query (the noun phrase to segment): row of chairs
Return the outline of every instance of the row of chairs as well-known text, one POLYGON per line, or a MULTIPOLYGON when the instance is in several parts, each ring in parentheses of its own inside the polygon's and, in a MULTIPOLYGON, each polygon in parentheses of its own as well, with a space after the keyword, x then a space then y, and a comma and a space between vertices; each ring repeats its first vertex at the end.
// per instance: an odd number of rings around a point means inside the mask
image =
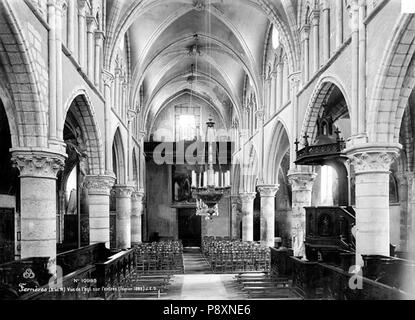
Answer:
POLYGON ((162 273, 166 274, 183 273, 184 269, 183 262, 183 244, 179 241, 170 241, 165 241, 139 244, 135 246, 136 268, 138 272, 145 273, 162 273))
POLYGON ((255 271, 263 271, 268 272, 270 268, 270 252, 269 248, 263 247, 260 244, 252 242, 242 242, 238 240, 219 240, 208 238, 202 240, 202 252, 205 258, 210 265, 213 272, 219 273, 255 271))

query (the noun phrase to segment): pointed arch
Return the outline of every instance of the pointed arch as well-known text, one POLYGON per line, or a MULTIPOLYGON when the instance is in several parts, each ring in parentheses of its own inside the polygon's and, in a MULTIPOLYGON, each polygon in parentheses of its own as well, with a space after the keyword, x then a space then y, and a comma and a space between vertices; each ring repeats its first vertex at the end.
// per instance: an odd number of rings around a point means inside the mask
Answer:
POLYGON ((265 183, 270 184, 277 184, 280 171, 280 166, 283 159, 287 152, 289 151, 291 144, 286 126, 283 122, 279 121, 275 124, 273 131, 272 138, 269 144, 268 150, 269 150, 268 154, 269 156, 265 158, 267 162, 265 165, 266 171, 264 175, 265 183))
POLYGON ((98 125, 93 107, 88 95, 84 89, 77 89, 71 95, 65 105, 65 120, 72 116, 81 129, 83 141, 86 143, 89 172, 90 175, 100 175, 104 174, 105 168, 104 148, 103 145, 100 130, 98 125))
POLYGON ((113 162, 112 166, 113 170, 116 176, 116 183, 120 185, 126 184, 126 167, 125 154, 121 132, 118 127, 113 138, 112 153, 113 162))
POLYGON ((323 109, 323 104, 333 91, 336 87, 341 93, 345 101, 348 112, 351 118, 355 116, 354 110, 350 110, 350 100, 344 85, 338 78, 330 75, 321 78, 318 82, 312 95, 309 103, 305 111, 301 133, 301 137, 307 135, 313 140, 316 134, 316 122, 318 117, 321 113, 323 109))
POLYGON ((380 142, 397 143, 399 140, 400 129, 404 113, 409 97, 415 86, 415 74, 413 71, 415 67, 415 34, 412 27, 415 23, 415 16, 412 14, 403 14, 393 31, 393 36, 390 40, 386 48, 375 82, 374 88, 369 105, 368 116, 368 128, 369 140, 375 142, 380 142))
MULTIPOLYGON (((39 85, 43 82, 39 81, 39 76, 33 68, 34 64, 28 44, 22 33, 23 28, 19 24, 11 7, 13 1, 0 1, 0 62, 4 70, 4 75, 9 88, 10 96, 13 102, 6 102, 5 107, 9 118, 15 119, 16 125, 11 125, 11 130, 14 130, 13 142, 14 146, 38 147, 47 147, 48 143, 48 130, 47 109, 41 105, 46 98, 41 98, 39 85), (10 108, 16 109, 14 113, 10 112, 10 108)), ((47 102, 43 104, 47 107, 47 102)))

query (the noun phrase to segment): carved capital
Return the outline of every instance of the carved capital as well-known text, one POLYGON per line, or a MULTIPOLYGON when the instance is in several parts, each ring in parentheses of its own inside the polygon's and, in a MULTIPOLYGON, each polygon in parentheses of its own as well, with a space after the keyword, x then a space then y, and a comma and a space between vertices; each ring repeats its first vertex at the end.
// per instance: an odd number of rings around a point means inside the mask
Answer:
POLYGON ((297 172, 292 172, 288 174, 289 183, 290 183, 292 187, 292 191, 311 191, 313 186, 313 184, 317 175, 315 173, 297 172))
POLYGON ((96 30, 95 33, 95 39, 100 46, 101 46, 105 38, 105 33, 101 30, 96 30))
POLYGON ((109 88, 112 84, 114 80, 114 75, 108 71, 107 70, 103 70, 102 73, 104 84, 105 86, 109 86, 109 88))
POLYGON ((11 149, 13 166, 19 169, 20 173, 20 177, 30 177, 43 178, 56 179, 58 172, 64 169, 66 155, 54 152, 50 150, 22 149, 11 149))
POLYGON ((301 41, 308 40, 309 40, 310 32, 310 26, 308 25, 304 25, 301 29, 300 33, 301 41))
POLYGON ((139 131, 137 135, 138 142, 139 141, 140 141, 145 137, 146 133, 145 131, 139 131))
POLYGON ((132 200, 135 201, 139 202, 143 202, 145 195, 145 194, 144 190, 140 190, 138 191, 134 191, 131 196, 132 200))
POLYGON ((133 191, 134 193, 134 188, 133 186, 125 185, 117 185, 113 188, 115 188, 115 196, 118 198, 131 198, 133 191))
POLYGON ((241 203, 244 204, 250 203, 250 202, 254 201, 254 200, 256 197, 256 193, 243 193, 239 195, 241 203))
POLYGON ((290 74, 288 78, 290 82, 293 87, 298 87, 301 81, 301 72, 299 71, 300 72, 295 72, 291 74, 290 74))
POLYGON ((137 114, 136 110, 130 109, 128 109, 127 114, 128 121, 132 121, 136 118, 137 114))
POLYGON ((314 10, 311 14, 311 21, 313 26, 318 26, 320 21, 320 11, 316 10, 314 10))
POLYGON ((369 146, 364 147, 346 151, 349 158, 349 162, 354 168, 356 174, 367 173, 389 173, 390 167, 393 162, 398 158, 399 154, 399 147, 389 147, 369 146))
POLYGON ((92 33, 94 32, 98 24, 96 18, 93 16, 88 16, 86 17, 87 23, 87 32, 92 33))
POLYGON ((86 176, 85 179, 84 186, 88 191, 89 194, 98 195, 110 195, 111 188, 114 186, 115 180, 115 176, 105 175, 101 175, 103 176, 86 176))
POLYGON ((258 186, 258 189, 260 193, 261 198, 264 197, 275 197, 279 189, 279 185, 278 184, 276 185, 264 185, 258 186))
POLYGON ((84 9, 85 10, 87 6, 87 0, 79 0, 77 1, 78 3, 78 9, 81 13, 83 10, 83 13, 85 13, 84 9))
POLYGON ((264 109, 261 109, 256 111, 256 116, 259 121, 263 121, 264 119, 265 114, 264 109))

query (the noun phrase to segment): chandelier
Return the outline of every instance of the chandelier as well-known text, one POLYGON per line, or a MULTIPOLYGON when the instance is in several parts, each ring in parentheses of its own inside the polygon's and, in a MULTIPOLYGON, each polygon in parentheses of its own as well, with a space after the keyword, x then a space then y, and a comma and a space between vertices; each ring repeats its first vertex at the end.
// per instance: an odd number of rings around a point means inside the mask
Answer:
POLYGON ((208 146, 208 163, 199 167, 197 171, 193 170, 192 173, 192 194, 196 201, 196 214, 199 216, 204 216, 208 220, 219 215, 219 210, 218 205, 224 195, 230 188, 230 171, 222 172, 220 164, 218 172, 214 170, 214 162, 213 145, 215 136, 214 131, 214 126, 215 124, 211 118, 207 123, 207 131, 206 135, 208 146))

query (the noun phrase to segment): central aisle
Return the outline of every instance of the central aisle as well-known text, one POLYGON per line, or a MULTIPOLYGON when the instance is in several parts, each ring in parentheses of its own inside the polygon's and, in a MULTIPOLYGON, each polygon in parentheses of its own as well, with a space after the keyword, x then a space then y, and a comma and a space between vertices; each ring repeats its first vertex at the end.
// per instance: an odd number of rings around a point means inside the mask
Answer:
POLYGON ((202 255, 199 248, 185 248, 183 253, 184 267, 184 275, 175 275, 174 281, 170 287, 166 299, 183 300, 242 300, 247 298, 236 286, 235 275, 227 274, 213 274, 209 265, 202 255))
POLYGON ((187 274, 208 274, 212 273, 212 271, 209 265, 203 256, 199 248, 184 248, 183 253, 184 273, 187 274))

